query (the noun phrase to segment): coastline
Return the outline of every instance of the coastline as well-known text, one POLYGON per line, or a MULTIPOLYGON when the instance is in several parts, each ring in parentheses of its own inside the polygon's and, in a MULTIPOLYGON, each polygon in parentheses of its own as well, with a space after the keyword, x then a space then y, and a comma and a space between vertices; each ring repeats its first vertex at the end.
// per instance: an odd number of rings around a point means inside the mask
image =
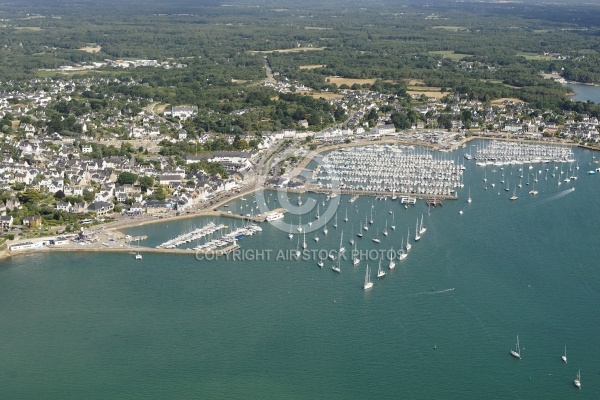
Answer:
MULTIPOLYGON (((221 193, 213 203, 202 203, 198 207, 183 211, 178 216, 174 210, 159 217, 151 217, 147 215, 132 218, 124 217, 102 225, 96 225, 94 229, 99 229, 107 241, 109 236, 124 238, 125 234, 122 230, 124 229, 171 221, 210 216, 216 216, 228 218, 245 218, 240 215, 231 215, 223 211, 219 211, 218 208, 236 199, 252 194, 258 190, 278 190, 267 186, 253 178, 240 192, 221 193)), ((382 138, 380 139, 366 139, 343 143, 329 144, 309 152, 290 174, 290 179, 297 178, 308 165, 312 161, 321 153, 341 148, 383 144, 397 144, 407 146, 416 146, 427 147, 437 150, 445 150, 449 148, 439 144, 434 144, 396 138, 382 138)), ((14 256, 35 253, 42 251, 79 252, 126 252, 135 253, 135 247, 102 247, 102 241, 98 241, 95 246, 81 247, 75 243, 66 246, 50 247, 40 250, 25 250, 11 251, 7 249, 0 252, 0 262, 14 256)), ((453 144, 449 149, 451 151, 459 149, 473 140, 496 140, 567 146, 575 146, 596 151, 600 149, 575 143, 539 140, 525 140, 521 138, 514 138, 498 136, 483 136, 474 134, 453 144)), ((176 249, 169 251, 144 247, 139 247, 139 251, 145 251, 182 254, 194 254, 194 250, 176 249)), ((50 235, 31 239, 24 238, 14 241, 14 243, 29 241, 42 241, 54 238, 58 235, 50 235)), ((298 190, 300 192, 315 191, 307 188, 298 190)))

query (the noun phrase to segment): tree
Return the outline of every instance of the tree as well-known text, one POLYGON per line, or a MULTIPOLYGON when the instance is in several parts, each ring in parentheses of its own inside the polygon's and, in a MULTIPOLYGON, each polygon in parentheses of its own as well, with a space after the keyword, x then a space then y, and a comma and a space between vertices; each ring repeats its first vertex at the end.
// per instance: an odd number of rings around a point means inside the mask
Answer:
POLYGON ((83 193, 83 198, 86 202, 90 203, 91 202, 95 199, 95 193, 92 191, 88 190, 84 190, 83 193))
POLYGON ((152 187, 154 183, 154 178, 151 176, 144 176, 139 178, 139 183, 143 192, 146 192, 148 188, 152 187))
POLYGON ((54 195, 55 198, 58 199, 63 199, 65 196, 64 192, 62 190, 58 190, 54 195))
POLYGON ((139 177, 135 174, 130 172, 124 171, 119 174, 117 178, 117 183, 121 185, 128 184, 133 184, 137 181, 137 177, 139 177))

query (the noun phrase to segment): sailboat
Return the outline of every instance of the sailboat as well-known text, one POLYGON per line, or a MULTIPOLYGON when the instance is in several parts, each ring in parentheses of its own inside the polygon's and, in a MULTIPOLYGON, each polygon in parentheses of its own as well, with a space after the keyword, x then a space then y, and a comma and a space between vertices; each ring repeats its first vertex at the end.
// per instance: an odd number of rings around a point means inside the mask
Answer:
POLYGON ((320 239, 319 238, 316 234, 314 238, 315 242, 317 242, 318 243, 320 239))
POLYGON ((420 234, 424 234, 425 233, 427 229, 423 226, 423 213, 422 215, 419 231, 420 234))
POLYGON ((420 239, 419 222, 419 220, 417 219, 415 232, 415 241, 419 241, 420 239))
POLYGON ((368 226, 367 213, 365 216, 365 225, 363 226, 363 230, 368 231, 368 226))
POLYGON ((337 264, 335 264, 332 266, 332 270, 338 273, 341 273, 340 262, 340 257, 338 257, 337 264))
POLYGON ((566 347, 565 345, 565 349, 564 354, 565 355, 561 356, 562 361, 565 363, 567 363, 566 347))
POLYGON ((139 251, 139 238, 138 241, 138 250, 136 255, 135 256, 135 260, 142 260, 142 256, 139 251))
POLYGON ((381 242, 378 236, 377 236, 373 238, 372 237, 372 241, 376 243, 381 243, 381 242))
POLYGON ((337 219, 337 211, 335 214, 335 220, 333 226, 336 230, 338 226, 337 219))
POLYGON ((393 212, 392 213, 392 225, 389 227, 393 230, 397 229, 396 228, 395 224, 395 220, 393 212))
POLYGON ((299 217, 299 226, 298 224, 297 230, 298 232, 302 232, 303 230, 302 226, 301 217, 299 217))
POLYGON ((319 205, 317 202, 317 208, 316 217, 315 217, 318 221, 320 218, 320 214, 319 205))
POLYGON ((293 237, 292 231, 292 227, 290 224, 290 231, 288 235, 288 238, 291 240, 293 237))
MULTIPOLYGON (((394 269, 396 264, 395 263, 393 256, 392 256, 389 261, 388 269, 392 270, 394 269)), ((393 255, 394 253, 393 246, 391 249, 391 254, 393 255)))
POLYGON ((380 278, 386 275, 386 273, 381 267, 381 260, 380 258, 379 265, 377 274, 377 278, 380 278))
POLYGON ((365 280, 363 288, 365 290, 369 289, 373 287, 373 283, 370 280, 369 267, 367 264, 366 271, 365 280))
POLYGON ((510 354, 514 357, 520 359, 521 359, 520 352, 519 339, 517 334, 516 350, 511 350, 510 354))
POLYGON ((344 220, 344 222, 348 222, 349 218, 348 220, 347 208, 346 208, 344 220))
POLYGON ((408 228, 407 238, 406 249, 407 254, 410 249, 411 249, 412 245, 411 246, 409 239, 410 241, 410 233, 408 228))
POLYGON ((306 237, 305 238, 305 233, 303 233, 303 239, 302 248, 305 249, 307 248, 306 237))
POLYGON ((518 196, 516 194, 516 188, 513 192, 513 196, 510 197, 510 200, 514 200, 513 201, 518 199, 518 196))
POLYGON ((324 226, 323 231, 324 235, 327 235, 328 233, 328 231, 327 226, 324 226))
POLYGON ((407 252, 404 251, 404 247, 403 238, 402 239, 400 250, 399 260, 404 260, 407 256, 407 252))
POLYGON ((324 264, 323 260, 319 260, 317 264, 320 268, 323 268, 324 264))
POLYGON ((340 248, 339 246, 338 254, 340 255, 345 252, 345 248, 342 243, 343 243, 343 231, 341 232, 340 241, 340 248))
POLYGON ((371 216, 369 222, 370 226, 371 225, 374 223, 373 218, 373 210, 374 206, 372 203, 371 208, 371 216))
POLYGON ((356 245, 354 245, 353 254, 353 266, 357 266, 360 262, 360 258, 358 257, 358 253, 356 247, 356 245))
POLYGON ((299 258, 301 254, 300 250, 299 249, 300 245, 299 241, 299 237, 298 236, 298 241, 297 248, 295 252, 296 259, 297 258, 299 258))
POLYGON ((387 237, 388 235, 387 225, 387 221, 386 219, 386 223, 384 231, 383 230, 383 235, 387 237))
POLYGON ((576 387, 580 389, 581 387, 581 381, 580 374, 580 370, 578 370, 577 376, 575 380, 573 382, 576 387))
POLYGON ((469 193, 467 201, 469 203, 473 202, 472 201, 472 199, 470 193, 470 186, 469 189, 469 193))

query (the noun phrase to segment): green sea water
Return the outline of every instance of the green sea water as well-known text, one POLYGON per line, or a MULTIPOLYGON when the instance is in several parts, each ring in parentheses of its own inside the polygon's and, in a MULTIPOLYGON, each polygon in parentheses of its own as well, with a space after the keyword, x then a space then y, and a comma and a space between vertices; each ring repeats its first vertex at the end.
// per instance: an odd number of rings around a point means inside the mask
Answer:
MULTIPOLYGON (((263 260, 197 260, 195 256, 145 253, 141 262, 129 254, 41 253, 15 257, 0 264, 0 399, 76 399, 321 398, 325 399, 372 398, 516 398, 529 399, 600 398, 600 291, 599 248, 600 176, 585 173, 596 166, 593 152, 575 148, 578 180, 565 183, 544 174, 554 164, 536 165, 534 170, 542 169, 538 196, 529 196, 525 178, 514 202, 509 200, 518 181, 519 166, 503 167, 512 189, 507 193, 499 183, 501 170, 486 167, 488 190, 484 190, 484 168, 465 160, 465 186, 458 192, 460 199, 429 210, 422 201, 405 210, 398 202, 362 197, 350 204, 347 196, 340 196, 337 230, 328 222, 328 236, 318 229, 319 243, 313 241, 316 231, 306 235, 308 250, 338 248, 342 229, 347 250, 352 228, 359 250, 396 248, 422 215, 427 230, 402 262, 378 281, 373 270, 374 288, 363 291, 366 263, 375 270, 379 260, 364 260, 355 268, 349 259, 341 262, 341 274, 333 273, 329 259, 321 270, 314 260, 276 260, 278 249, 294 251, 298 245, 298 231, 290 241, 286 232, 262 223, 263 232, 240 240, 241 250, 270 249, 263 260), (355 235, 373 206, 373 224, 361 240, 355 235), (397 228, 386 237, 380 234, 391 215, 397 228), (522 360, 509 356, 519 334, 522 360), (577 391, 572 382, 581 368, 582 389, 577 391), (560 361, 566 344, 568 363, 560 361), (377 231, 382 244, 370 241, 377 231), (473 202, 466 202, 469 187, 473 202), (347 208, 349 221, 342 221, 347 208)), ((150 235, 145 245, 154 246, 208 220, 201 218, 136 227, 128 233, 150 235)), ((248 197, 227 207, 234 211, 249 212, 254 198, 248 197)), ((287 213, 284 222, 299 223, 299 217, 287 213)), ((304 222, 315 221, 314 211, 302 217, 304 222)), ((305 204, 310 197, 322 202, 322 196, 304 194, 305 204)), ((458 159, 462 151, 445 155, 458 159)), ((267 193, 271 208, 278 205, 267 193)))

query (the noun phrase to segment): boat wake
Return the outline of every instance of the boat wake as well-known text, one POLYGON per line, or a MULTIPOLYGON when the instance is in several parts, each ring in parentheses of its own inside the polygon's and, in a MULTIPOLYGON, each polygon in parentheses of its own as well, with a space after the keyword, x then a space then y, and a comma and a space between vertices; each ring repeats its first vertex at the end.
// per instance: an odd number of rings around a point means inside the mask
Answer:
POLYGON ((456 289, 454 288, 451 288, 447 289, 436 291, 422 292, 414 294, 414 296, 421 295, 428 295, 439 294, 453 291, 456 289))
POLYGON ((575 187, 568 189, 550 197, 541 201, 538 203, 535 204, 537 205, 541 205, 558 199, 567 195, 568 194, 573 192, 574 190, 575 192, 575 187))

